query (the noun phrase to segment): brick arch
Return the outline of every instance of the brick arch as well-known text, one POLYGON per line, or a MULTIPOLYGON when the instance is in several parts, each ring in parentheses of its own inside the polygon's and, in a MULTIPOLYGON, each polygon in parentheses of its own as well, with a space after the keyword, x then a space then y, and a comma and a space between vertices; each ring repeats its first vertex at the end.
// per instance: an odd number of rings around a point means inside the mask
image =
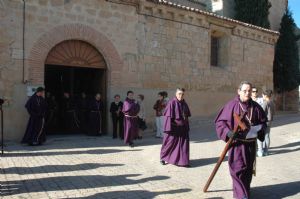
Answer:
MULTIPOLYGON (((31 50, 27 61, 29 72, 28 76, 29 78, 29 82, 33 84, 44 84, 44 71, 45 61, 51 49, 58 44, 64 41, 69 40, 81 40, 91 44, 102 54, 106 62, 108 70, 121 70, 123 63, 116 49, 113 44, 106 36, 94 29, 86 25, 82 24, 66 24, 55 27, 48 32, 42 35, 34 44, 31 50)), ((110 76, 108 72, 108 81, 110 80, 110 76)))

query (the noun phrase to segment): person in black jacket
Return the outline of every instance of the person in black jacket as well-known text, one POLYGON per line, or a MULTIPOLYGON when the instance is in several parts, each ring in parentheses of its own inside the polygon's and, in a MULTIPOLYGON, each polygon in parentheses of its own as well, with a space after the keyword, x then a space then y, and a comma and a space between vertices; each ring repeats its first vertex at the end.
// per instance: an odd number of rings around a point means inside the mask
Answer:
POLYGON ((124 116, 122 112, 123 103, 124 102, 120 101, 120 95, 115 95, 114 98, 114 102, 111 103, 110 110, 112 119, 113 127, 113 139, 117 138, 118 126, 119 128, 119 135, 120 139, 124 139, 123 122, 123 120, 124 116))

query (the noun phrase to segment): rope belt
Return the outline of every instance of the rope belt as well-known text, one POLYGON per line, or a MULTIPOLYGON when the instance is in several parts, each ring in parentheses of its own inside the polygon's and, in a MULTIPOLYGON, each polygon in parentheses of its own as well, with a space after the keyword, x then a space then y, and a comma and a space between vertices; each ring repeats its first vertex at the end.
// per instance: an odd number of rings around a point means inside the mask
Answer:
POLYGON ((135 116, 125 115, 125 117, 137 118, 139 116, 135 116))
POLYGON ((256 138, 248 139, 244 139, 236 138, 237 141, 249 143, 254 142, 256 142, 256 138))

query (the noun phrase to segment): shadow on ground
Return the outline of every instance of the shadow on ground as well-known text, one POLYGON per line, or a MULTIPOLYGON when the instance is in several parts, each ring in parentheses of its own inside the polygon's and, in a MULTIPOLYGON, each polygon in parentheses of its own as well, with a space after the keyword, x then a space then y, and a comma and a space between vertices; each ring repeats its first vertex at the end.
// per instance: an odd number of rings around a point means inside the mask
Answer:
POLYGON ((152 192, 144 190, 128 191, 116 191, 101 193, 95 194, 90 196, 77 198, 78 199, 94 199, 103 198, 107 199, 111 198, 126 199, 136 198, 149 199, 155 198, 156 196, 163 195, 169 195, 187 192, 189 192, 192 190, 190 189, 179 189, 177 190, 173 190, 156 192, 152 192))
POLYGON ((1 169, 4 174, 16 174, 21 175, 34 174, 53 173, 65 172, 80 171, 90 170, 99 168, 104 167, 111 167, 122 166, 125 164, 107 164, 89 163, 83 163, 85 164, 67 165, 49 165, 33 167, 13 167, 1 169))
MULTIPOLYGON (((212 157, 214 158, 210 158, 194 159, 190 160, 190 164, 192 168, 195 167, 199 167, 206 166, 212 164, 216 164, 219 158, 220 157, 212 157)), ((223 163, 221 164, 224 164, 226 160, 227 162, 228 158, 227 155, 224 159, 223 163)))
POLYGON ((258 187, 253 187, 251 190, 251 198, 260 199, 266 199, 264 198, 273 199, 278 199, 285 198, 291 196, 293 196, 300 193, 300 181, 296 181, 296 182, 283 183, 281 184, 269 185, 258 187))
MULTIPOLYGON (((90 154, 102 155, 105 154, 116 153, 132 151, 143 151, 140 149, 127 150, 111 149, 104 149, 86 150, 81 150, 63 151, 40 151, 40 149, 38 148, 31 148, 30 152, 10 152, 5 154, 4 156, 7 157, 23 157, 42 156, 52 156, 67 155, 71 155, 90 154), (33 150, 35 149, 36 151, 33 150)), ((72 148, 76 148, 77 147, 72 146, 72 148)))
POLYGON ((272 123, 272 127, 277 127, 281 126, 295 123, 300 122, 300 114, 298 113, 296 114, 290 114, 282 115, 278 115, 276 116, 275 114, 274 121, 272 123))
POLYGON ((1 188, 2 196, 13 195, 23 193, 31 193, 43 191, 49 192, 50 191, 61 191, 81 189, 87 189, 104 187, 119 186, 131 185, 144 183, 148 183, 152 181, 156 181, 165 180, 169 178, 168 176, 156 176, 138 179, 131 179, 139 176, 142 174, 125 174, 127 175, 106 176, 102 175, 68 176, 50 177, 46 178, 34 179, 29 179, 17 181, 7 181, 3 183, 1 188))
POLYGON ((300 150, 300 140, 299 142, 295 142, 279 146, 274 147, 270 147, 269 151, 269 155, 275 155, 287 153, 295 152, 300 150))

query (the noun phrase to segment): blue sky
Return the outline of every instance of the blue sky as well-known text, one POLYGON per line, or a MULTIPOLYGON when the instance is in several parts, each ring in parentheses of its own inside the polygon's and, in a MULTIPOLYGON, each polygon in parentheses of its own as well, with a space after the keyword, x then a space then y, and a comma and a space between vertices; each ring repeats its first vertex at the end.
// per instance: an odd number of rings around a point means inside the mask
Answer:
POLYGON ((289 4, 289 7, 293 14, 293 17, 297 26, 300 28, 300 0, 288 0, 289 4))

